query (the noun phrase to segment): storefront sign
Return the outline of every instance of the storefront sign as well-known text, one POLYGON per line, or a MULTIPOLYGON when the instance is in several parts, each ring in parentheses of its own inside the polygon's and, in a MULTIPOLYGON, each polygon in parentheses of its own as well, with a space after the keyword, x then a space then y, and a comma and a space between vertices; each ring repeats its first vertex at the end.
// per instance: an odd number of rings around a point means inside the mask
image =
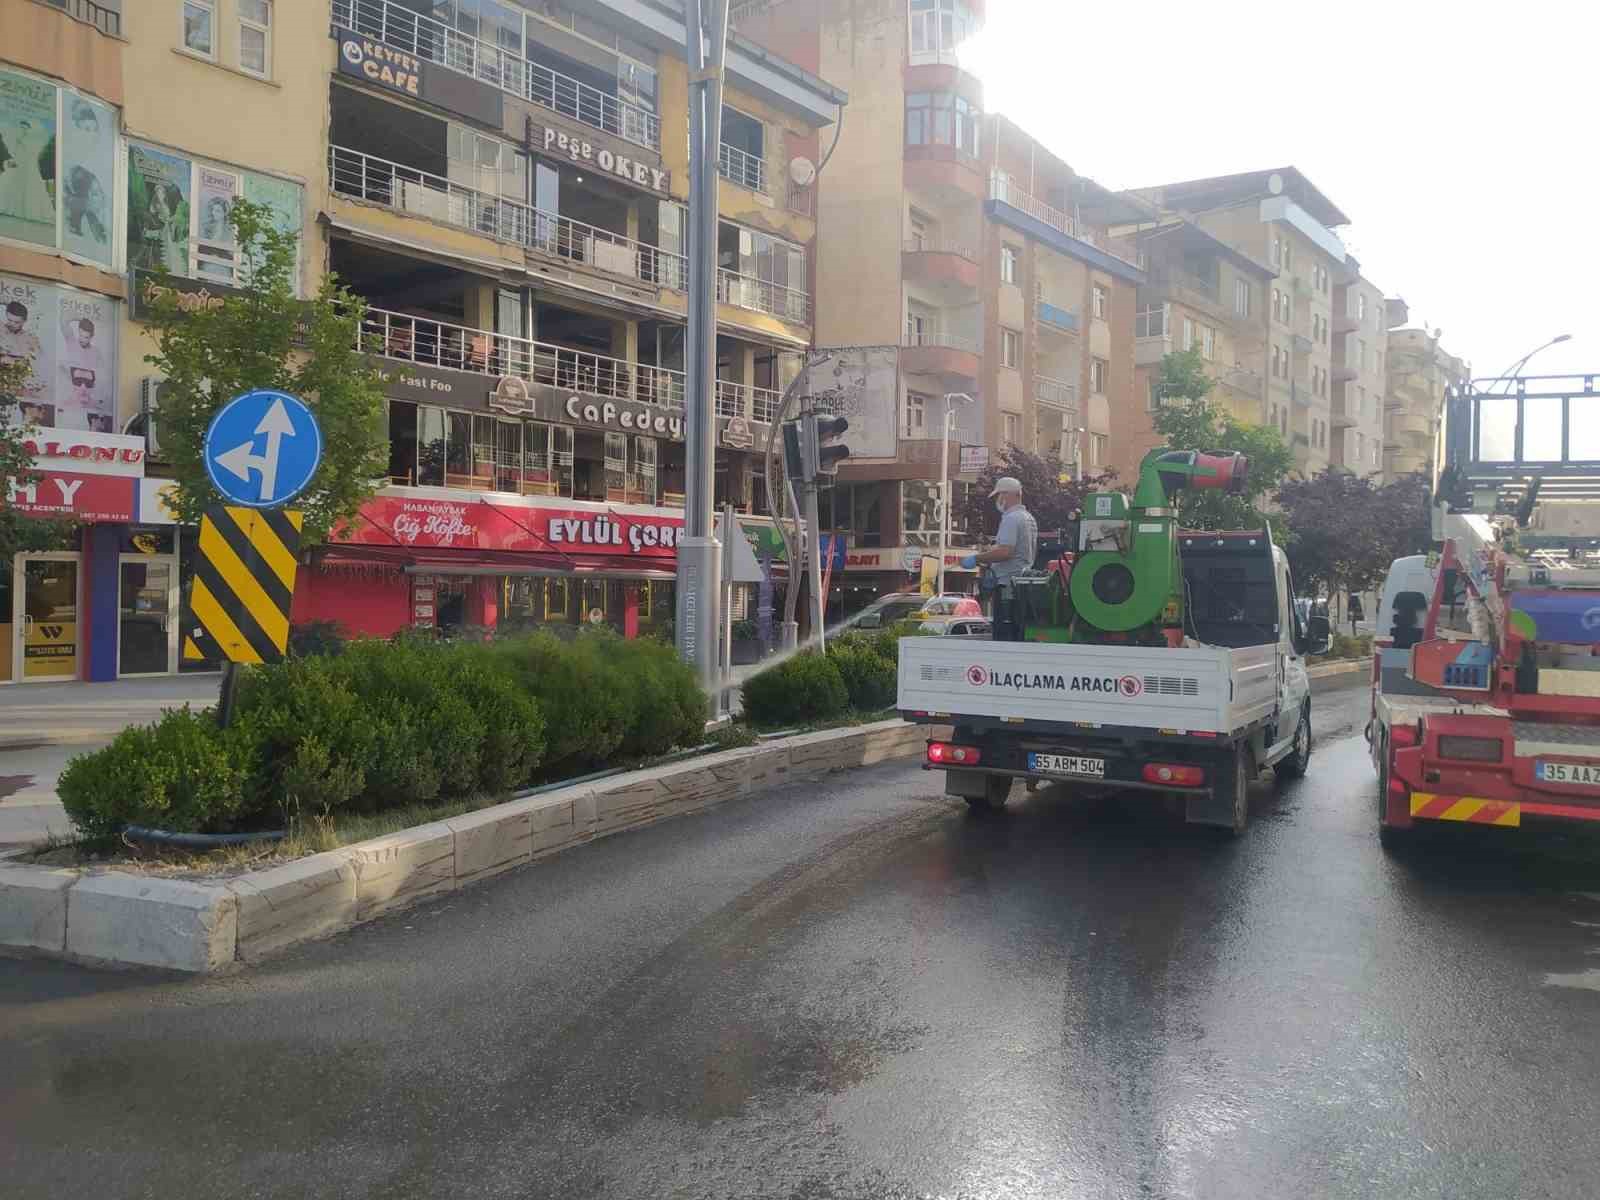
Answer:
POLYGON ((961 473, 980 473, 989 467, 989 449, 985 446, 962 446, 960 452, 960 462, 959 469, 961 473))
MULTIPOLYGON (((20 381, 14 390, 24 420, 38 428, 109 433, 115 424, 120 303, 109 297, 17 276, 0 275, 0 364, 23 369, 20 381)), ((4 191, 4 179, 21 179, 15 163, 9 172, 0 165, 0 191, 4 191)))
POLYGON ((552 156, 565 157, 574 162, 594 164, 599 170, 646 189, 664 194, 670 190, 670 173, 652 164, 594 143, 585 136, 548 126, 530 125, 531 144, 552 156))
POLYGON ((683 517, 660 510, 658 515, 505 504, 477 501, 418 499, 384 496, 368 501, 348 540, 361 544, 475 551, 513 551, 575 559, 595 556, 674 560, 683 517))
POLYGON ((29 622, 23 646, 24 673, 27 678, 71 678, 77 675, 77 622, 40 620, 29 622))
POLYGON ((44 471, 53 468, 68 468, 77 473, 96 475, 110 475, 143 478, 146 452, 144 440, 140 437, 105 433, 66 431, 43 432, 23 442, 23 447, 32 454, 35 464, 44 471))
POLYGON ((573 395, 568 397, 562 407, 563 415, 573 421, 605 427, 612 427, 669 437, 673 440, 683 440, 683 418, 680 412, 651 406, 591 399, 573 395))
POLYGON ((749 449, 754 443, 754 434, 748 421, 740 417, 734 417, 728 419, 722 430, 721 439, 724 444, 736 449, 749 449))
POLYGON ((48 517, 67 517, 90 522, 130 522, 134 520, 138 481, 134 477, 59 471, 40 471, 27 483, 9 482, 9 504, 18 511, 28 515, 48 517))
POLYGON ((475 373, 412 363, 403 363, 387 358, 378 360, 379 377, 387 396, 426 403, 479 404, 485 381, 483 376, 475 373))
POLYGON ((132 286, 130 290, 130 316, 136 320, 148 320, 158 302, 171 297, 180 312, 189 313, 221 309, 227 297, 238 297, 244 294, 241 290, 212 280, 187 279, 169 275, 164 278, 145 268, 135 268, 132 272, 132 286))
MULTIPOLYGON (((917 573, 925 559, 936 558, 935 554, 919 546, 906 546, 869 550, 848 550, 843 566, 848 571, 899 571, 911 574, 917 573)), ((959 565, 967 551, 948 552, 945 556, 945 572, 970 570, 959 565)))
MULTIPOLYGON (((466 74, 440 66, 399 48, 361 36, 344 29, 335 28, 334 35, 339 44, 338 67, 340 73, 401 95, 418 99, 494 127, 500 127, 504 113, 501 93, 466 74)), ((395 34, 400 34, 406 27, 398 26, 395 34)))

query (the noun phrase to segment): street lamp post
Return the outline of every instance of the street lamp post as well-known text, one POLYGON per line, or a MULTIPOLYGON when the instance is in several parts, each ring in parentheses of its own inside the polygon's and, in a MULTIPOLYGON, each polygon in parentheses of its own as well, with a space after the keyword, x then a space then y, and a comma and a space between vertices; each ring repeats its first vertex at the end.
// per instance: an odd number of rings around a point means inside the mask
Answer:
POLYGON ((1556 336, 1534 348, 1511 365, 1502 375, 1505 385, 1504 390, 1509 393, 1512 380, 1517 374, 1535 355, 1552 346, 1571 340, 1572 335, 1564 333, 1556 336))
POLYGON ((945 563, 948 535, 950 503, 949 496, 949 449, 951 429, 953 418, 953 402, 957 400, 972 404, 973 398, 967 393, 945 393, 941 450, 941 478, 939 492, 939 503, 940 509, 937 568, 937 596, 945 593, 945 563))

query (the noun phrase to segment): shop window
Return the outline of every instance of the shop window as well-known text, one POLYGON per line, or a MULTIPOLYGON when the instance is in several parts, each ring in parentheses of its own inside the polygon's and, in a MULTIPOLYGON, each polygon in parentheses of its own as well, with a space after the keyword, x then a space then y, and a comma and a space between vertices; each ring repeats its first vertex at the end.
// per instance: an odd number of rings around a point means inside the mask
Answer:
POLYGON ((569 580, 553 578, 545 580, 544 595, 544 620, 549 621, 564 621, 569 619, 570 607, 569 580))
POLYGON ((387 402, 390 457, 388 472, 389 483, 409 485, 416 483, 418 445, 417 406, 408 402, 393 400, 387 402))
POLYGON ((450 424, 445 410, 436 406, 423 406, 419 409, 416 483, 425 486, 445 486, 446 480, 448 431, 450 424))
POLYGON ((118 120, 116 110, 72 89, 32 75, 0 69, 0 121, 4 121, 0 162, 9 162, 9 169, 0 166, 0 237, 49 248, 111 268, 114 254, 113 204, 118 120))
POLYGON ((625 499, 627 467, 627 435, 620 433, 606 433, 604 445, 604 463, 606 494, 608 500, 621 502, 625 499))
POLYGON ((658 446, 655 439, 636 436, 632 440, 633 456, 629 471, 628 491, 637 498, 635 502, 652 504, 656 503, 658 493, 657 489, 658 465, 657 454, 658 446))

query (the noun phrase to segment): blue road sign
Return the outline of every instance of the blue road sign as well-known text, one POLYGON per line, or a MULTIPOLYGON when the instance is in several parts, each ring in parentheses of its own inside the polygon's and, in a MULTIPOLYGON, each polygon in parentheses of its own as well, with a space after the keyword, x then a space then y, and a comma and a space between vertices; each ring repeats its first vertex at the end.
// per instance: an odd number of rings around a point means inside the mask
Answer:
POLYGON ((820 550, 822 562, 825 566, 831 558, 834 570, 842 570, 846 566, 847 544, 845 538, 823 533, 820 537, 821 546, 820 550))
POLYGON ((281 391, 262 389, 246 392, 229 401, 213 418, 203 443, 203 457, 209 478, 219 493, 230 503, 253 508, 274 508, 286 504, 306 488, 319 466, 323 449, 322 434, 313 414, 302 400, 281 391))

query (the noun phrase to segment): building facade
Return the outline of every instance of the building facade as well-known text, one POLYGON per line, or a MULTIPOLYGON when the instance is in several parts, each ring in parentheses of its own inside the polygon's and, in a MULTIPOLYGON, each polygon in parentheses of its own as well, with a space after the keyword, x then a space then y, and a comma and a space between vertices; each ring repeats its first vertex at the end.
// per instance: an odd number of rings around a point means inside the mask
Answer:
MULTIPOLYGON (((389 479, 352 528, 302 565, 293 619, 338 621, 354 632, 385 635, 407 626, 605 623, 631 635, 671 619, 676 537, 682 525, 688 82, 681 17, 621 0, 565 4, 418 0, 155 0, 135 8, 0 0, 8 36, 0 47, 0 129, 15 160, 37 160, 54 128, 62 211, 46 210, 53 189, 0 177, 0 282, 27 314, 6 345, 39 359, 34 412, 64 459, 89 457, 95 469, 150 476, 115 486, 133 497, 87 510, 73 570, 16 563, 5 600, 18 625, 74 626, 72 655, 54 654, 57 678, 178 670, 177 629, 190 541, 160 501, 162 380, 152 373, 146 306, 164 287, 199 306, 237 284, 226 211, 235 196, 262 202, 301 237, 297 287, 309 296, 329 270, 368 303, 360 344, 382 371, 390 445, 389 479), (76 345, 88 317, 95 342, 76 345)), ((732 505, 769 562, 779 553, 758 462, 777 403, 813 338, 817 133, 837 121, 847 94, 738 36, 730 41, 720 163, 716 503, 732 505)))
POLYGON ((1330 463, 1379 482, 1384 474, 1386 367, 1391 306, 1376 286, 1361 275, 1358 261, 1347 256, 1346 266, 1334 288, 1332 309, 1333 345, 1332 387, 1330 421, 1333 429, 1330 463))
MULTIPOLYGON (((947 419, 954 514, 991 455, 1008 446, 1061 456, 1069 469, 1091 471, 1110 465, 1114 416, 1133 401, 1133 309, 1144 273, 1136 244, 1109 236, 1110 228, 1142 217, 1146 207, 1081 175, 1015 123, 985 110, 982 83, 960 65, 962 44, 981 27, 984 6, 976 0, 793 0, 743 7, 739 30, 849 91, 852 103, 818 181, 820 239, 817 252, 818 343, 822 348, 871 346, 884 379, 877 393, 893 417, 850 432, 851 455, 824 501, 823 520, 850 545, 849 590, 840 612, 913 582, 920 555, 937 542, 940 459, 947 419)), ((965 545, 975 533, 952 516, 951 545, 965 545)), ((946 586, 969 587, 973 576, 957 574, 946 586)), ((959 571, 951 552, 945 571, 959 571)))
POLYGON ((1470 380, 1470 366, 1441 347, 1438 333, 1422 328, 1406 327, 1390 329, 1385 363, 1386 377, 1385 410, 1385 472, 1389 478, 1422 471, 1431 481, 1436 480, 1440 455, 1441 416, 1446 389, 1470 380))

